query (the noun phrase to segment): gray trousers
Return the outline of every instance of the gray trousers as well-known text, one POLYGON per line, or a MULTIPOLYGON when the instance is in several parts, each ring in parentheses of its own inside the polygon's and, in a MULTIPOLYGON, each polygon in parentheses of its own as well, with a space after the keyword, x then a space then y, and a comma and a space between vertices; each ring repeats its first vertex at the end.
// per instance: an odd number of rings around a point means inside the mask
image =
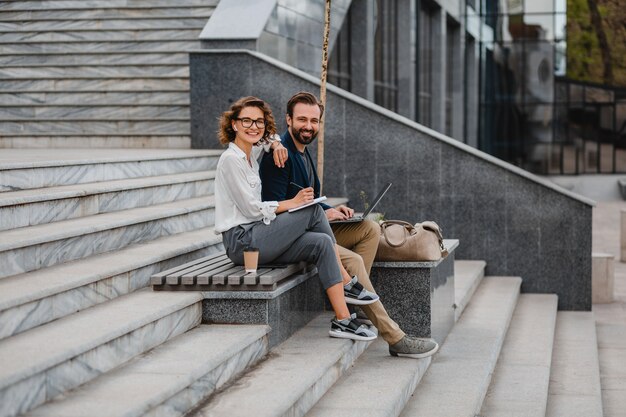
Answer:
POLYGON ((335 238, 321 206, 316 205, 293 212, 282 212, 268 226, 261 221, 234 227, 222 233, 223 241, 228 257, 236 264, 243 265, 243 251, 247 246, 259 248, 259 264, 276 263, 290 263, 305 261, 313 263, 317 266, 321 283, 325 289, 343 281, 335 251, 335 238))

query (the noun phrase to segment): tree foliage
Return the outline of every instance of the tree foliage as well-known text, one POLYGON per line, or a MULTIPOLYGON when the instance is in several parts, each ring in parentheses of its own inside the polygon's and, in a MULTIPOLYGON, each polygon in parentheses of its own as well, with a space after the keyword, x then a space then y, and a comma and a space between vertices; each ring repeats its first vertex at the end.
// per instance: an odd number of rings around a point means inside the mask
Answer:
POLYGON ((605 83, 606 77, 606 57, 610 56, 611 73, 612 85, 626 86, 626 7, 624 7, 624 0, 568 0, 567 5, 567 76, 572 79, 600 83, 605 83), (595 2, 600 16, 601 28, 594 25, 591 12, 589 8, 589 1, 595 2), (603 32, 609 47, 603 51, 600 46, 599 33, 603 32))

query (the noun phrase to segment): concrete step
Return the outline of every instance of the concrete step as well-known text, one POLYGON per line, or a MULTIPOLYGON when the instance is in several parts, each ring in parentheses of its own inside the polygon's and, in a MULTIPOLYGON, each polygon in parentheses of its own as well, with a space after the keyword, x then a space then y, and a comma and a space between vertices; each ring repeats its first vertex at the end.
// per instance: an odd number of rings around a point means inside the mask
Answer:
MULTIPOLYGON (((622 317, 621 321, 613 322, 596 322, 596 326, 602 393, 603 412, 605 417, 618 417, 624 414, 626 406, 626 321, 622 317)), ((621 315, 624 316, 623 304, 614 304, 614 306, 620 308, 622 311, 621 315)))
POLYGON ((548 294, 521 294, 502 348, 491 383, 480 412, 481 416, 534 417, 545 417, 549 382, 558 299, 556 295, 548 294))
POLYGON ((552 356, 552 360, 546 417, 566 416, 571 417, 603 417, 603 412, 600 380, 596 329, 593 313, 587 312, 559 311, 557 316, 554 345, 552 356))
POLYGON ((84 30, 88 31, 99 30, 134 30, 149 29, 168 30, 181 28, 185 28, 189 29, 193 28, 201 30, 207 22, 208 17, 181 16, 177 16, 175 20, 168 17, 155 18, 103 19, 67 20, 68 19, 50 20, 1 21, 0 22, 0 33, 31 32, 40 32, 44 31, 51 32, 79 31, 84 30))
POLYGON ((209 227, 156 239, 150 242, 132 245, 116 251, 97 255, 28 273, 0 279, 0 339, 5 338, 108 301, 145 287, 149 286, 150 277, 154 274, 215 253, 222 249, 221 236, 215 234, 213 228, 209 227))
POLYGON ((229 383, 243 371, 253 365, 267 353, 267 338, 268 326, 235 325, 202 325, 142 355, 123 367, 113 370, 67 394, 62 399, 48 403, 30 412, 27 416, 48 416, 137 417, 149 415, 178 415, 192 408, 201 400, 229 383))
MULTIPOLYGON (((104 2, 100 2, 96 7, 88 7, 89 2, 85 2, 84 7, 76 9, 69 8, 29 10, 0 11, 0 19, 4 22, 9 22, 39 20, 67 20, 67 21, 78 20, 124 19, 168 18, 173 19, 180 17, 193 17, 197 18, 204 17, 209 18, 214 10, 211 3, 207 3, 205 7, 194 7, 180 6, 172 7, 170 2, 170 7, 154 7, 148 2, 144 3, 143 7, 138 6, 130 7, 103 7, 104 2)), ((212 0, 214 6, 217 0, 212 0)))
POLYGON ((25 93, 4 94, 0 93, 0 107, 19 106, 75 106, 77 102, 87 106, 91 105, 96 106, 116 106, 121 105, 128 106, 132 105, 149 104, 153 106, 160 105, 168 105, 189 106, 189 96, 188 92, 108 92, 78 93, 67 92, 55 93, 23 92, 25 93))
POLYGON ((143 149, 79 149, 74 149, 4 149, 0 154, 0 191, 13 191, 65 185, 91 183, 96 182, 201 171, 214 170, 222 150, 197 150, 185 149, 177 150, 143 149))
POLYGON ((4 265, 0 273, 0 278, 32 271, 93 255, 117 250, 132 244, 149 241, 160 237, 214 225, 214 196, 207 196, 164 204, 90 216, 47 224, 19 228, 0 232, 0 264, 4 265))
POLYGON ((479 413, 512 315, 519 295, 521 279, 517 277, 485 277, 464 312, 452 330, 402 412, 401 416, 426 416, 430 417, 473 416, 479 413))
MULTIPOLYGON (((137 8, 148 7, 172 7, 171 1, 165 0, 151 0, 147 1, 137 0, 111 0, 107 1, 99 0, 65 0, 61 1, 55 0, 29 0, 25 1, 6 1, 0 4, 0 11, 15 10, 56 10, 60 9, 67 10, 75 10, 99 8, 124 8, 133 7, 137 8)), ((217 1, 197 0, 177 0, 176 5, 182 7, 217 5, 217 1)))
POLYGON ((349 340, 332 338, 328 336, 332 314, 323 313, 287 340, 271 351, 268 359, 245 375, 233 385, 209 400, 189 415, 198 416, 252 416, 258 417, 295 416, 303 416, 345 371, 368 346, 369 342, 356 342, 349 340))
POLYGON ((59 53, 5 54, 0 55, 0 65, 70 65, 112 65, 117 64, 128 65, 151 64, 171 65, 176 64, 188 65, 189 59, 188 54, 178 51, 164 51, 160 52, 146 51, 120 52, 105 52, 91 51, 93 52, 74 53, 70 54, 64 53, 59 53))
POLYGON ((10 417, 23 413, 124 363, 136 356, 198 325, 201 317, 201 295, 197 293, 155 293, 148 289, 130 294, 25 332, 0 342, 0 355, 3 359, 3 365, 0 369, 0 415, 10 417))
POLYGON ((0 231, 72 219, 92 215, 172 202, 178 200, 200 197, 213 194, 214 170, 196 172, 91 183, 0 193, 0 231))
POLYGON ((455 321, 458 321, 465 308, 471 299, 476 289, 482 281, 486 265, 486 262, 482 261, 464 260, 455 260, 454 264, 455 286, 455 303, 456 307, 455 312, 455 321))
POLYGON ((45 79, 62 80, 66 79, 131 78, 189 78, 189 66, 184 64, 172 65, 144 64, 145 65, 128 65, 116 64, 107 66, 101 65, 80 65, 36 66, 5 66, 0 69, 0 80, 7 80, 34 79, 45 79))
POLYGON ((97 106, 90 105, 78 106, 47 106, 28 106, 0 107, 0 121, 4 121, 27 120, 31 119, 38 120, 74 120, 79 119, 83 120, 88 119, 105 121, 110 120, 153 118, 185 118, 189 119, 189 106, 161 105, 157 106, 147 105, 143 105, 97 106))
POLYGON ((21 31, 19 32, 8 32, 0 33, 0 44, 42 42, 42 43, 65 42, 102 42, 113 41, 152 40, 196 40, 200 34, 202 28, 194 28, 158 29, 122 30, 120 29, 108 30, 103 29, 74 31, 68 29, 65 31, 49 31, 43 30, 32 32, 21 31))
POLYGON ((46 136, 54 135, 58 136, 76 134, 82 136, 92 133, 102 135, 157 134, 178 136, 190 134, 189 118, 146 118, 144 119, 101 120, 93 119, 78 119, 62 121, 41 119, 35 120, 9 121, 3 122, 4 132, 12 136, 29 136, 42 133, 46 136))
POLYGON ((158 52, 169 51, 175 52, 186 51, 192 49, 198 49, 201 43, 197 40, 169 40, 165 39, 156 41, 147 40, 124 41, 78 42, 55 42, 51 43, 41 42, 4 44, 2 48, 2 54, 8 54, 12 55, 19 54, 27 54, 39 52, 52 53, 58 53, 62 52, 66 53, 99 51, 104 52, 129 52, 137 50, 158 52))
POLYGON ((158 77, 121 77, 105 78, 101 79, 97 78, 69 78, 27 79, 0 80, 0 92, 12 93, 37 92, 116 92, 143 91, 167 92, 168 91, 189 91, 189 81, 188 77, 178 77, 160 76, 158 77))
POLYGON ((371 345, 359 358, 353 367, 349 368, 345 373, 324 395, 305 416, 310 417, 329 417, 338 416, 345 417, 376 416, 385 417, 398 416, 407 402, 429 366, 432 358, 416 359, 389 356, 388 345, 382 338, 377 338, 371 345))
POLYGON ((37 135, 9 136, 0 137, 0 148, 65 148, 69 149, 84 148, 135 148, 186 149, 191 149, 191 140, 189 135, 156 135, 131 134, 111 136, 105 134, 85 136, 81 135, 75 135, 71 136, 61 134, 57 136, 52 136, 44 134, 37 135))

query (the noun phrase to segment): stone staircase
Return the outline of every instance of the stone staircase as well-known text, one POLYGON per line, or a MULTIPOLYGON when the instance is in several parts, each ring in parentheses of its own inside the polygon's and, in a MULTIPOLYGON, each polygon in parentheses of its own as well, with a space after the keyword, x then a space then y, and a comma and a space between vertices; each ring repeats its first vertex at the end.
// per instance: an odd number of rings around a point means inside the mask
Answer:
POLYGON ((0 148, 17 147, 109 147, 190 148, 188 49, 200 48, 197 38, 219 0, 179 0, 175 2, 163 0, 55 0, 21 1, 0 1, 0 144, 0 148))
POLYGON ((0 416, 214 416, 348 415, 395 416, 525 416, 602 415, 597 346, 592 313, 557 312, 556 295, 520 294, 520 277, 484 277, 484 261, 455 261, 455 299, 458 320, 436 356, 420 360, 390 357, 385 342, 359 343, 327 337, 330 315, 325 312, 285 342, 268 351, 268 326, 202 324, 202 292, 154 292, 146 288, 152 273, 221 250, 220 239, 212 231, 213 174, 219 151, 104 150, 99 157, 78 150, 41 153, 37 150, 7 150, 0 162, 0 216, 3 220, 0 240, 0 416))

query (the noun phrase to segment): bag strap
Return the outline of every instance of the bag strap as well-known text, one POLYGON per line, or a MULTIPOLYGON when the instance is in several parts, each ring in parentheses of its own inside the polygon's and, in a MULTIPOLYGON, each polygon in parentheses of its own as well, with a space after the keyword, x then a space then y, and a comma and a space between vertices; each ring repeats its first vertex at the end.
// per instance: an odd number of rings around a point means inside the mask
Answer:
POLYGON ((407 222, 399 220, 388 220, 380 222, 381 230, 382 234, 387 244, 391 247, 396 248, 401 246, 405 244, 407 237, 414 228, 414 226, 407 222), (386 228, 392 225, 398 225, 403 226, 404 236, 402 242, 398 244, 391 243, 386 233, 386 228))

